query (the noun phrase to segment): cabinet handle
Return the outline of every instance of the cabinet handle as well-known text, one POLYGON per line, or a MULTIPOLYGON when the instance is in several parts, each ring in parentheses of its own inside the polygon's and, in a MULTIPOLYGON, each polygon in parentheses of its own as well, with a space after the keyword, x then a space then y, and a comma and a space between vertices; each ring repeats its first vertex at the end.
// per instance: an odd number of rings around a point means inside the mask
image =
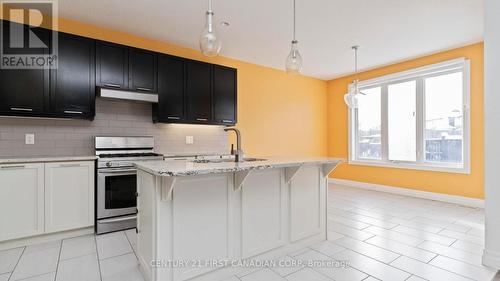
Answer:
POLYGON ((175 120, 179 120, 180 118, 181 117, 176 117, 168 116, 167 119, 175 120))
POLYGON ((118 170, 106 170, 102 169, 98 172, 102 174, 112 174, 123 173, 134 174, 132 173, 136 172, 138 171, 134 169, 118 170))
POLYGON ((18 165, 14 166, 4 166, 0 167, 2 169, 14 169, 21 168, 25 168, 25 165, 18 165))
POLYGON ((141 87, 137 87, 136 89, 141 91, 145 91, 152 92, 152 89, 148 88, 141 87))
POLYGON ((83 112, 81 111, 77 111, 65 110, 64 113, 69 114, 83 114, 83 112))
POLYGON ((79 167, 82 165, 80 164, 61 164, 60 167, 79 167))
POLYGON ((231 120, 222 120, 223 123, 233 123, 233 121, 231 120))
POLYGON ((24 108, 14 107, 9 108, 14 111, 21 111, 32 112, 33 110, 34 109, 28 108, 24 108))
POLYGON ((130 216, 121 218, 114 218, 101 220, 96 223, 100 224, 112 223, 117 222, 128 221, 136 219, 137 217, 136 215, 132 215, 134 216, 130 216))
POLYGON ((200 121, 208 121, 208 119, 204 118, 198 118, 195 120, 200 121))
POLYGON ((121 88, 121 86, 117 84, 116 84, 107 83, 103 85, 107 87, 117 88, 121 88))

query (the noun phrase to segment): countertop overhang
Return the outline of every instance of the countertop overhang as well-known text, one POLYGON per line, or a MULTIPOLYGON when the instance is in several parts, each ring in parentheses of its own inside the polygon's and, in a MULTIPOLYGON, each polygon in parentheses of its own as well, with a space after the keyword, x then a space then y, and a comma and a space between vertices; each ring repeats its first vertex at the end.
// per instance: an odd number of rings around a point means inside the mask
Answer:
POLYGON ((310 164, 338 164, 346 160, 342 158, 316 157, 261 157, 267 160, 262 161, 246 162, 239 163, 235 162, 207 163, 198 163, 188 160, 178 160, 138 161, 134 163, 137 168, 151 174, 158 176, 173 177, 189 176, 209 174, 235 172, 242 171, 292 167, 310 164))

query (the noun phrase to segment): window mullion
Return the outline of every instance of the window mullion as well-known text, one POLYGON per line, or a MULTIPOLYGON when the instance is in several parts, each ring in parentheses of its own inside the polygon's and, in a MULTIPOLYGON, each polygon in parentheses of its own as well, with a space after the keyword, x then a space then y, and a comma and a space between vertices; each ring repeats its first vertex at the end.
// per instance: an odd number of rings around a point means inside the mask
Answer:
POLYGON ((350 151, 350 155, 352 159, 359 159, 358 154, 359 149, 358 146, 359 141, 358 140, 359 136, 358 135, 358 113, 357 109, 349 109, 349 118, 351 118, 352 126, 349 128, 352 130, 351 133, 352 139, 350 139, 350 144, 352 148, 352 151, 350 151))
POLYGON ((424 82, 423 78, 419 78, 415 81, 417 82, 416 87, 416 131, 417 129, 416 136, 416 151, 417 155, 416 160, 417 163, 423 163, 425 158, 425 139, 424 141, 425 135, 425 99, 424 82))
POLYGON ((381 120, 381 137, 382 153, 381 160, 385 162, 389 161, 388 157, 389 153, 388 136, 388 86, 387 84, 383 84, 382 86, 381 84, 381 100, 381 115, 382 113, 381 120))

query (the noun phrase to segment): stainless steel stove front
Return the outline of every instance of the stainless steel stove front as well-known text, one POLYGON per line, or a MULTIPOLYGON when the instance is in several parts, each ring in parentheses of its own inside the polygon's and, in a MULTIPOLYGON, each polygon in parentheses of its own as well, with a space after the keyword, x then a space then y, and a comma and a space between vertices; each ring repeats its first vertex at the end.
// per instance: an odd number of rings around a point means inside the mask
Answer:
POLYGON ((133 164, 134 161, 154 160, 160 160, 164 157, 153 153, 154 147, 154 141, 153 137, 95 137, 95 143, 96 155, 99 157, 97 163, 97 177, 96 208, 97 217, 96 230, 97 234, 99 234, 127 229, 136 228, 137 205, 136 201, 137 197, 137 171, 133 164))
POLYGON ((136 195, 137 190, 136 186, 137 182, 136 169, 132 168, 121 168, 115 169, 98 169, 97 188, 97 234, 120 230, 127 228, 134 228, 136 225, 136 216, 137 212, 136 195))

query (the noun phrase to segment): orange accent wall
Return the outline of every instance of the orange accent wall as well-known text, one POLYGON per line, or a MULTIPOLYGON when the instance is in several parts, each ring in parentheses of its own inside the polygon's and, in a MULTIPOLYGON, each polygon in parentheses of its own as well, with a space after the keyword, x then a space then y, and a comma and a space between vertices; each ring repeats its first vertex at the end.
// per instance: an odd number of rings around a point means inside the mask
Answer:
MULTIPOLYGON (((471 66, 471 86, 470 99, 471 129, 471 174, 461 174, 390 168, 374 167, 344 164, 335 170, 331 177, 340 179, 379 184, 454 195, 477 198, 484 198, 483 182, 484 164, 484 150, 483 146, 484 140, 483 97, 483 43, 471 45, 387 66, 364 72, 359 75, 360 80, 364 80, 461 57, 470 58, 471 66)), ((348 111, 342 96, 347 92, 348 85, 353 79, 353 75, 328 81, 328 156, 348 158, 348 111)))
MULTIPOLYGON (((309 77, 292 75, 288 75, 284 71, 224 57, 209 58, 204 56, 197 50, 182 47, 171 44, 72 20, 60 18, 57 30, 65 32, 117 43, 207 62, 238 68, 238 122, 237 127, 242 131, 243 147, 246 154, 254 156, 287 155, 318 156, 326 156, 327 152, 327 82, 309 77)), ((283 54, 283 65, 285 60, 287 54, 283 54)), ((198 40, 195 33, 193 39, 198 40)))

